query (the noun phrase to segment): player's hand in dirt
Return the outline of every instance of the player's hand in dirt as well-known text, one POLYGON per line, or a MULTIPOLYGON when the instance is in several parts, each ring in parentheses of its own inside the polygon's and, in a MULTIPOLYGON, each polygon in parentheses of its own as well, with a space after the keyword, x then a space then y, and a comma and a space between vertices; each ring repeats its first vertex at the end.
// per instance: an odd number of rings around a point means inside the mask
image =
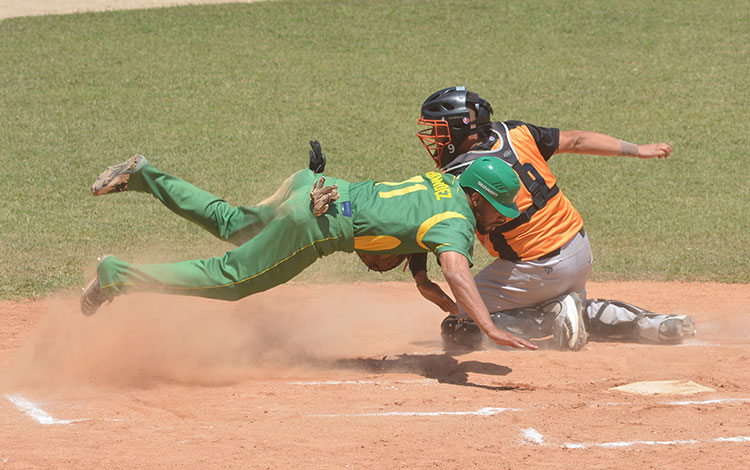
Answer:
POLYGON ((638 152, 637 157, 642 159, 657 158, 667 158, 671 154, 672 150, 671 146, 665 143, 654 143, 656 144, 640 145, 638 147, 638 152))
POLYGON ((313 184, 310 194, 311 201, 311 205, 314 215, 317 217, 325 213, 329 209, 329 204, 339 199, 338 189, 336 185, 326 186, 324 188, 325 178, 322 177, 313 184))
POLYGON ((509 346, 514 348, 535 350, 539 348, 532 343, 524 339, 502 330, 496 328, 489 332, 488 333, 488 337, 497 344, 501 346, 509 346))
POLYGON ((420 293, 423 297, 436 305, 444 311, 454 315, 458 314, 459 310, 457 305, 450 296, 449 296, 435 283, 429 280, 417 286, 420 293))

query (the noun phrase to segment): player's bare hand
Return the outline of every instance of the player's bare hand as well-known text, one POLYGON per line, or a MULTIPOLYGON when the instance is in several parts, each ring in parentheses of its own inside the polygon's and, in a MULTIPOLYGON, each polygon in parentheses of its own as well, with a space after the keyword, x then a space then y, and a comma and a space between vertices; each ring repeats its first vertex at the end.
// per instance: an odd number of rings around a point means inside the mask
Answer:
POLYGON ((324 186, 325 178, 321 176, 320 180, 315 182, 312 187, 310 194, 312 210, 316 217, 325 213, 329 209, 329 204, 339 199, 338 189, 336 185, 324 186))
POLYGON ((454 315, 458 314, 459 309, 456 303, 441 289, 439 285, 429 280, 417 286, 420 293, 423 297, 436 305, 444 311, 454 315))
POLYGON ((524 339, 502 330, 495 328, 488 335, 489 338, 497 344, 501 346, 509 346, 514 348, 535 350, 539 348, 532 343, 524 339))
POLYGON ((672 152, 672 147, 665 143, 654 143, 656 144, 638 145, 638 153, 637 157, 645 159, 656 158, 667 158, 672 152))

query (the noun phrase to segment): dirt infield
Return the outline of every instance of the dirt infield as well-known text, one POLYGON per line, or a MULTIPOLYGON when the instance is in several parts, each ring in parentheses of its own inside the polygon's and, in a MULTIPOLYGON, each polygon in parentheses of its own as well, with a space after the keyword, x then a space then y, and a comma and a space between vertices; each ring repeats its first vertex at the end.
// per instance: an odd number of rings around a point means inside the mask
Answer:
MULTIPOLYGON (((627 282, 589 284, 590 296, 625 300, 661 312, 693 315, 699 334, 682 346, 666 346, 595 342, 578 352, 489 350, 470 353, 445 353, 438 334, 443 314, 421 299, 411 284, 286 285, 236 303, 150 295, 124 296, 89 319, 80 315, 76 297, 58 297, 37 301, 0 303, 0 470, 38 468, 112 469, 201 468, 629 468, 750 468, 750 285, 627 282), (691 394, 633 394, 612 389, 636 381, 695 382, 709 390, 691 394)), ((226 0, 28 0, 0 2, 0 18, 198 3, 222 3, 226 0)))
POLYGON ((690 283, 591 283, 590 296, 623 299, 664 312, 691 314, 700 334, 683 346, 666 346, 591 342, 582 352, 489 350, 464 354, 444 353, 437 330, 442 314, 421 299, 410 284, 288 285, 233 303, 176 297, 139 295, 120 298, 89 319, 80 315, 75 297, 0 304, 0 468, 520 468, 746 468, 750 463, 750 338, 750 286, 690 283), (633 381, 688 380, 713 390, 690 395, 639 395, 610 390, 633 381))

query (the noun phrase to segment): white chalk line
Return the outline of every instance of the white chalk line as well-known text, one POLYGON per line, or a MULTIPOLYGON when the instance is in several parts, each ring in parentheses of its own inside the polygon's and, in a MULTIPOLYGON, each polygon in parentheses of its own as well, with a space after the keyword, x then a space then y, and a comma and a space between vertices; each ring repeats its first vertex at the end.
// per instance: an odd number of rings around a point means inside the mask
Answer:
POLYGON ((12 395, 5 395, 5 398, 11 402, 14 406, 27 415, 41 424, 46 425, 63 424, 67 425, 76 422, 84 421, 88 419, 63 420, 55 419, 43 410, 35 405, 30 401, 20 396, 12 395))
POLYGON ((698 405, 705 404, 711 404, 734 403, 741 403, 750 402, 750 398, 729 398, 723 399, 713 399, 701 401, 679 401, 669 402, 665 404, 676 406, 698 405))
POLYGON ((532 428, 527 428, 522 430, 523 435, 522 440, 525 443, 529 443, 539 445, 544 445, 544 439, 542 435, 536 430, 532 428))
POLYGON ((713 343, 702 341, 696 341, 692 342, 684 342, 673 346, 682 347, 705 347, 724 346, 724 344, 718 343, 713 343))
MULTIPOLYGON (((12 403, 15 407, 42 425, 53 425, 60 424, 67 425, 79 422, 94 420, 94 418, 88 418, 70 419, 66 420, 62 419, 55 419, 45 411, 30 401, 23 397, 16 395, 4 395, 6 399, 12 403)), ((120 419, 101 419, 99 420, 112 421, 123 421, 120 419)))
POLYGON ((428 379, 424 379, 420 380, 412 380, 392 381, 394 382, 386 381, 364 380, 343 380, 339 381, 335 380, 325 381, 303 381, 287 382, 291 385, 311 386, 328 385, 381 385, 404 384, 419 384, 428 385, 437 383, 437 381, 428 379))
MULTIPOLYGON (((750 398, 720 398, 718 399, 712 399, 700 401, 691 401, 687 400, 681 401, 664 402, 654 403, 653 405, 681 406, 700 405, 721 404, 744 403, 750 402, 750 398)), ((606 403, 596 403, 589 405, 590 408, 624 406, 633 406, 633 403, 621 402, 610 402, 606 403)))
MULTIPOLYGON (((427 416, 465 416, 469 415, 484 416, 490 416, 508 411, 517 412, 528 411, 528 409, 518 408, 500 408, 486 407, 476 411, 462 411, 458 412, 442 411, 420 412, 391 412, 369 413, 337 414, 309 414, 306 416, 326 418, 345 417, 370 417, 381 416, 385 417, 390 416, 412 417, 427 416)), ((745 403, 750 402, 750 398, 726 398, 724 399, 715 399, 700 401, 685 401, 663 402, 657 403, 654 405, 679 406, 702 405, 729 403, 745 403)), ((590 405, 590 407, 615 406, 633 406, 633 403, 603 403, 590 405)), ((547 405, 540 408, 547 409, 547 405)))
MULTIPOLYGON (((598 443, 577 443, 565 442, 559 447, 571 449, 583 449, 592 447, 611 448, 620 448, 641 445, 653 446, 658 445, 692 445, 704 443, 743 443, 750 442, 750 436, 733 436, 731 437, 722 437, 711 439, 664 440, 660 441, 647 440, 623 441, 618 441, 598 443)), ((521 442, 527 445, 553 445, 546 443, 543 435, 533 428, 526 428, 522 430, 521 442)))
POLYGON ((445 411, 423 412, 414 412, 410 411, 404 412, 390 412, 368 413, 340 414, 321 414, 307 415, 314 417, 332 418, 341 417, 410 417, 458 416, 465 416, 469 415, 480 416, 492 416, 506 412, 514 412, 523 411, 522 409, 510 408, 500 408, 487 407, 474 411, 445 411))

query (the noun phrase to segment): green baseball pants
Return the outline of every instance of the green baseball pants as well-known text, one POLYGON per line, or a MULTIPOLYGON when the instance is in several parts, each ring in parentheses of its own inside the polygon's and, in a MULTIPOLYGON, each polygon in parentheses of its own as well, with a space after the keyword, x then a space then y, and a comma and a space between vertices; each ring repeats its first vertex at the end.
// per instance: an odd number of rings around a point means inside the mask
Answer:
POLYGON ((315 218, 310 207, 309 192, 316 178, 312 171, 307 169, 298 172, 288 178, 273 196, 252 207, 235 207, 181 179, 163 172, 144 160, 143 164, 134 170, 129 179, 128 191, 151 193, 173 212, 202 227, 220 239, 233 243, 238 247, 220 256, 203 260, 184 261, 175 263, 134 265, 112 256, 105 257, 98 265, 97 272, 101 291, 110 298, 129 291, 151 291, 228 300, 235 300, 266 290, 290 280, 319 258, 337 251, 353 252, 354 248, 351 212, 349 208, 349 182, 327 177, 326 185, 337 184, 340 197, 323 216, 315 218))

